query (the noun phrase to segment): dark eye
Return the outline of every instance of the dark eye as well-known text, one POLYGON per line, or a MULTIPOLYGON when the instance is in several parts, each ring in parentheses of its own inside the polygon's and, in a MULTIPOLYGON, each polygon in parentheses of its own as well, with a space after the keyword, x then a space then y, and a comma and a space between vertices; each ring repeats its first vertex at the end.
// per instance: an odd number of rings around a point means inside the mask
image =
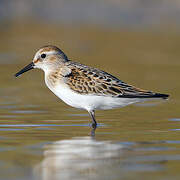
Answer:
POLYGON ((45 58, 46 56, 46 54, 41 54, 41 58, 45 58))

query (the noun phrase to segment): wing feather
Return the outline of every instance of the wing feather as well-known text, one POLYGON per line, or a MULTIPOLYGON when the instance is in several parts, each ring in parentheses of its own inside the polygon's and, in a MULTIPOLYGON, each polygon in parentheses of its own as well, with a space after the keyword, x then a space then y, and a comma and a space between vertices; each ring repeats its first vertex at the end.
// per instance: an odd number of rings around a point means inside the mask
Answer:
MULTIPOLYGON (((131 98, 143 98, 156 97, 158 93, 153 93, 153 92, 140 89, 126 83, 120 80, 114 76, 110 74, 95 68, 90 67, 83 65, 82 64, 70 61, 68 65, 68 66, 71 70, 71 73, 66 77, 67 79, 67 83, 71 89, 81 94, 94 94, 104 96, 118 97, 131 98)), ((162 93, 158 95, 162 96, 162 93)))

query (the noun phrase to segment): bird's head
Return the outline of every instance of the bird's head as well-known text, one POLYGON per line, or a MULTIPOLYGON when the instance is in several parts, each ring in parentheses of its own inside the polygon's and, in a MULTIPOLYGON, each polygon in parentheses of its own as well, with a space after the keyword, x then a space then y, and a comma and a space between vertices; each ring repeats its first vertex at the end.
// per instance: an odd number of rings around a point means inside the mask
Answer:
POLYGON ((45 72, 47 72, 53 70, 54 70, 65 63, 65 62, 69 61, 67 57, 62 50, 61 50, 55 46, 49 45, 41 48, 37 51, 34 57, 32 62, 26 66, 21 70, 17 73, 14 75, 17 77, 26 72, 32 69, 36 68, 41 69, 45 72))

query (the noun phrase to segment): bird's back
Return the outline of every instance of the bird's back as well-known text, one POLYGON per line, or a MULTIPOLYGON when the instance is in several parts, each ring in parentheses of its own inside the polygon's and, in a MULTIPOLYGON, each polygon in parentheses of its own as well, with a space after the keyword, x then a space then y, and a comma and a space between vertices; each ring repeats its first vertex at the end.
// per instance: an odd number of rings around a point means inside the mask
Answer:
POLYGON ((67 76, 67 83, 70 88, 74 91, 80 94, 85 94, 103 96, 121 98, 166 98, 169 96, 165 94, 155 93, 151 91, 144 90, 128 84, 120 80, 114 76, 108 73, 101 70, 84 65, 76 62, 71 61, 67 63, 67 67, 71 69, 71 73, 67 76))

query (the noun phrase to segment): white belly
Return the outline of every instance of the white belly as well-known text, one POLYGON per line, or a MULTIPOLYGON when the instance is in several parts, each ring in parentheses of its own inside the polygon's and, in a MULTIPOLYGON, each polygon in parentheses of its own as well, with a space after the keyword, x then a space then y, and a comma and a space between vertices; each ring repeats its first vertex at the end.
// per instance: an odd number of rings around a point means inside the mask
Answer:
POLYGON ((57 96, 61 99, 67 104, 73 107, 82 109, 86 109, 87 111, 99 109, 109 109, 121 107, 134 103, 138 102, 138 99, 120 98, 116 98, 103 96, 89 95, 82 95, 73 91, 65 85, 61 85, 61 84, 54 87, 49 86, 47 83, 46 83, 50 90, 57 96))

